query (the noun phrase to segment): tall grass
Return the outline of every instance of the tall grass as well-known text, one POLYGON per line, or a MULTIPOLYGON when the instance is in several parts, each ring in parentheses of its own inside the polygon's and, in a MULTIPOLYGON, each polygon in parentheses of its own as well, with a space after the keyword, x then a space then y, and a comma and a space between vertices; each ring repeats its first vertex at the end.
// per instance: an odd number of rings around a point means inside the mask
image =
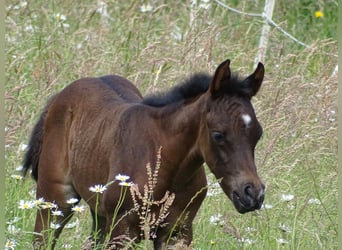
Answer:
MULTIPOLYGON (((30 209, 19 209, 19 201, 34 199, 35 183, 29 178, 22 180, 15 175, 24 153, 23 147, 42 108, 49 97, 72 81, 84 76, 98 76, 111 73, 122 75, 133 81, 143 93, 149 93, 172 86, 189 74, 200 71, 213 72, 217 64, 227 58, 231 58, 233 70, 246 73, 252 70, 262 24, 261 20, 235 14, 210 1, 207 8, 196 8, 194 22, 190 25, 190 3, 186 1, 106 1, 107 11, 100 7, 100 1, 6 1, 6 72, 5 97, 7 117, 5 130, 6 140, 6 200, 5 210, 7 225, 6 237, 16 243, 15 249, 30 249, 35 213, 30 209), (144 11, 141 7, 151 5, 151 10, 144 11)), ((264 134, 255 151, 259 174, 267 185, 265 205, 261 211, 240 215, 235 211, 232 204, 217 186, 212 175, 207 171, 210 182, 209 193, 194 223, 193 249, 337 249, 337 124, 336 109, 337 77, 333 74, 337 61, 336 23, 337 17, 337 3, 333 1, 279 1, 275 7, 275 21, 313 49, 306 49, 287 38, 275 29, 271 30, 267 57, 265 62, 266 76, 261 90, 253 100, 257 115, 264 128, 264 134), (314 12, 319 10, 324 13, 324 17, 316 18, 314 12)), ((68 248, 79 249, 89 235, 91 226, 90 214, 86 211, 76 215, 58 243, 58 249, 68 248)), ((224 1, 233 7, 246 11, 261 12, 263 8, 261 1, 232 1, 224 1)), ((142 244, 136 248, 145 249, 147 245, 142 244)))

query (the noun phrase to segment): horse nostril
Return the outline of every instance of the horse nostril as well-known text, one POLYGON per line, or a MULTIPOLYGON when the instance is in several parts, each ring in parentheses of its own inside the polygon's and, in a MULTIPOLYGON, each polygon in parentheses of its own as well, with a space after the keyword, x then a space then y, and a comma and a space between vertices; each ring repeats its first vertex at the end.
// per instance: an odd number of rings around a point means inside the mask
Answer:
POLYGON ((246 184, 244 190, 245 194, 250 197, 253 197, 254 195, 253 189, 253 185, 251 184, 246 184))

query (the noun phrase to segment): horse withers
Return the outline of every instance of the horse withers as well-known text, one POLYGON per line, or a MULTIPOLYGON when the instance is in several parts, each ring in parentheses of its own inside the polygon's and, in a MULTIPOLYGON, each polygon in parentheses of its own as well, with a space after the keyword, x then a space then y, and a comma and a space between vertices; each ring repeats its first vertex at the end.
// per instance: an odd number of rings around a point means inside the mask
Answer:
MULTIPOLYGON (((161 200, 167 192, 172 193, 174 198, 158 227, 154 228, 152 240, 155 249, 161 249, 177 240, 189 245, 192 240, 192 222, 206 195, 207 181, 203 164, 206 163, 219 182, 224 192, 233 203, 238 212, 244 213, 261 208, 264 198, 264 185, 258 176, 254 158, 254 149, 262 133, 262 128, 257 119, 250 99, 257 94, 264 77, 264 66, 260 63, 252 74, 244 79, 231 73, 229 59, 218 66, 213 76, 205 74, 196 74, 167 92, 143 98, 138 89, 128 80, 119 76, 112 75, 95 78, 85 78, 75 81, 51 98, 41 115, 32 133, 24 162, 24 175, 30 167, 37 184, 36 198, 48 202, 53 202, 65 216, 57 216, 58 229, 50 228, 51 209, 38 209, 34 230, 37 234, 35 241, 36 246, 45 246, 47 242, 47 232, 53 229, 56 240, 73 213, 73 205, 67 202, 70 198, 83 199, 89 205, 93 220, 93 233, 99 237, 99 243, 109 238, 109 243, 122 237, 138 242, 143 238, 141 223, 135 203, 129 193, 122 198, 122 188, 115 183, 115 178, 119 173, 129 176, 134 186, 143 193, 149 179, 146 169, 148 164, 154 171, 159 160, 157 181, 152 194, 154 200, 161 200), (88 189, 95 185, 101 185, 107 187, 102 193, 95 194, 88 189), (161 147, 159 159, 156 154, 161 147)), ((150 213, 158 213, 158 206, 151 204, 150 213)))

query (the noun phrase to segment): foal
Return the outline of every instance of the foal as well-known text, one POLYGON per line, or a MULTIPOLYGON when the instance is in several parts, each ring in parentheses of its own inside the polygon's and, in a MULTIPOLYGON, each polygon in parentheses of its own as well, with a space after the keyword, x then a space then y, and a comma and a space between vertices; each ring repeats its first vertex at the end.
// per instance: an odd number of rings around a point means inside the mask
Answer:
MULTIPOLYGON (((96 78, 86 78, 75 81, 53 97, 46 106, 33 130, 24 162, 24 174, 31 167, 33 176, 37 183, 37 199, 42 198, 46 201, 54 202, 65 216, 56 218, 60 227, 53 232, 56 240, 73 213, 72 206, 66 202, 69 198, 84 199, 90 208, 93 219, 93 234, 107 236, 113 241, 124 235, 138 243, 142 238, 139 218, 130 195, 125 195, 120 206, 121 188, 113 181, 118 174, 128 175, 135 186, 142 194, 144 185, 149 181, 145 166, 150 163, 153 172, 157 163, 157 151, 161 148, 157 182, 153 191, 153 200, 161 200, 167 191, 175 195, 167 215, 153 233, 154 249, 163 249, 173 235, 188 246, 192 240, 192 222, 206 194, 207 183, 203 163, 206 163, 219 182, 223 190, 240 213, 246 213, 260 208, 264 199, 264 186, 258 176, 254 160, 254 149, 262 133, 262 128, 257 119, 250 99, 258 92, 264 77, 264 67, 260 62, 255 71, 248 77, 241 79, 231 74, 230 61, 226 60, 218 66, 214 75, 197 74, 164 94, 143 98, 137 88, 130 82, 122 77, 113 75, 96 78), (97 184, 106 186, 106 190, 97 197, 88 188, 97 184)), ((34 231, 38 234, 36 240, 40 246, 46 246, 47 238, 46 230, 50 228, 50 210, 44 209, 38 211, 34 231)), ((158 216, 159 206, 152 205, 150 211, 158 216)))

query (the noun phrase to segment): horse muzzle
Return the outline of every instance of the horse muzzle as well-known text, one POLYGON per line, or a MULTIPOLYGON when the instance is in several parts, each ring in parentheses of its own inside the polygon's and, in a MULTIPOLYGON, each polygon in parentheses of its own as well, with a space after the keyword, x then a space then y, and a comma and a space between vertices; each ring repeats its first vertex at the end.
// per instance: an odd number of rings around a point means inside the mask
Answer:
POLYGON ((258 189, 254 184, 248 183, 244 185, 238 190, 233 190, 230 196, 233 203, 238 212, 242 214, 248 212, 260 209, 264 200, 265 194, 265 187, 262 183, 258 189))

